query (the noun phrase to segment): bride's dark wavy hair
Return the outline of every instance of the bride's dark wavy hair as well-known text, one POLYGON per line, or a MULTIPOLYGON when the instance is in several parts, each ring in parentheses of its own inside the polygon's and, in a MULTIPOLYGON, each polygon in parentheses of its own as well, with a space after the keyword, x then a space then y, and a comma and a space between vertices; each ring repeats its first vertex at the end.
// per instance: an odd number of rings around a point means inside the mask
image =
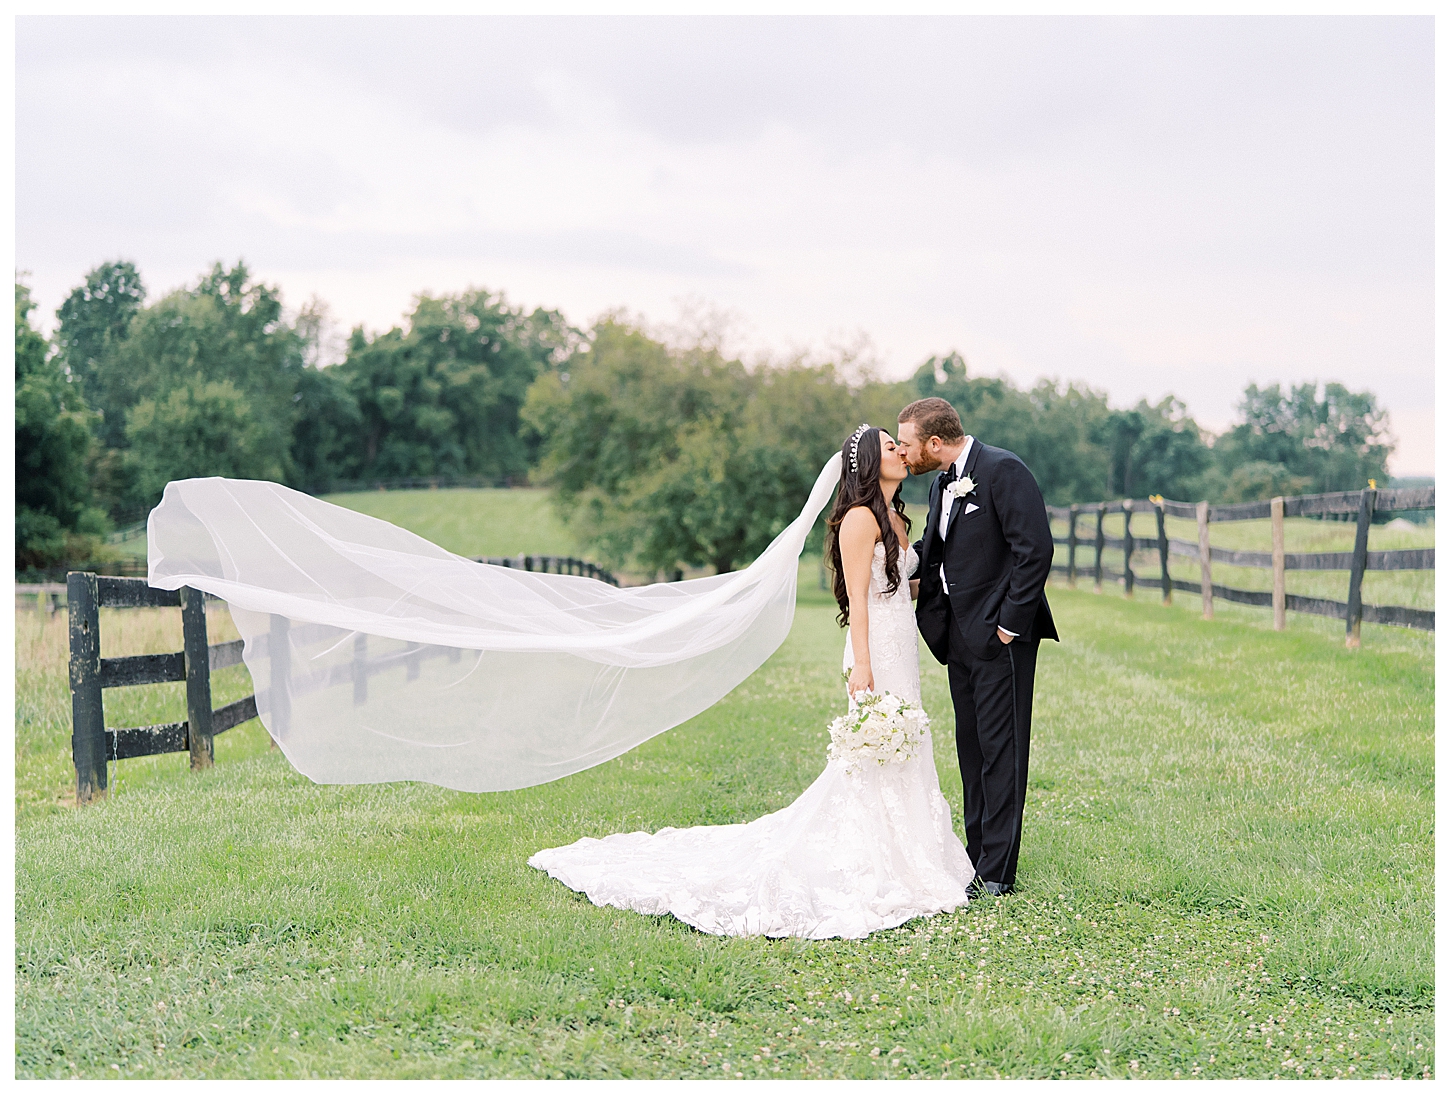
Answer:
MULTIPOLYGON (((873 426, 861 436, 857 448, 857 471, 851 471, 851 447, 855 432, 841 445, 842 473, 833 509, 827 519, 825 541, 826 555, 833 579, 833 592, 840 609, 837 619, 839 626, 846 627, 849 622, 849 601, 843 574, 839 541, 839 528, 847 513, 855 507, 866 506, 875 516, 885 548, 886 593, 894 594, 900 585, 899 557, 900 549, 899 540, 891 523, 886 499, 880 485, 881 453, 881 431, 873 426)), ((889 504, 902 519, 909 534, 912 520, 907 516, 899 484, 889 504)))

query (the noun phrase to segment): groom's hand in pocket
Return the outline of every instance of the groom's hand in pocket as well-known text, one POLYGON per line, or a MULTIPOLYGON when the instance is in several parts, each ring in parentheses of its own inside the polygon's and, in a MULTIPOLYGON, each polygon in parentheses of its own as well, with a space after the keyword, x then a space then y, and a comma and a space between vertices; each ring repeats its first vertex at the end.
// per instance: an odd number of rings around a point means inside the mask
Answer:
POLYGON ((997 635, 1000 641, 1005 645, 1009 644, 1014 640, 1015 636, 999 627, 997 630, 997 635))

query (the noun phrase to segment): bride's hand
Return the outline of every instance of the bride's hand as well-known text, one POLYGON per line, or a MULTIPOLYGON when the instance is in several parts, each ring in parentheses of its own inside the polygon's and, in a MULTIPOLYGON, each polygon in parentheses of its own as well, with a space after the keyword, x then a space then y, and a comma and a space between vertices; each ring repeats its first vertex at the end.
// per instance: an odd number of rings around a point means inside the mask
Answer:
POLYGON ((874 691, 874 679, 869 665, 863 666, 857 665, 852 668, 848 682, 848 694, 853 696, 860 691, 874 691))
POLYGON ((915 600, 918 599, 920 579, 911 579, 909 582, 911 600, 915 600))

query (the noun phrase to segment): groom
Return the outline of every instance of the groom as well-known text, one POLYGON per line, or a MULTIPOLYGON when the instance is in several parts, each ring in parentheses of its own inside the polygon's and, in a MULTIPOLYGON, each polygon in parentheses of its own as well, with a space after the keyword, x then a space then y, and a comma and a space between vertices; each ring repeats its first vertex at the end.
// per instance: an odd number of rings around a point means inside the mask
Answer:
POLYGON ((915 551, 921 561, 917 613, 918 626, 931 652, 946 666, 955 713, 958 757, 964 786, 966 845, 981 888, 994 896, 1009 893, 1014 887, 1026 793, 1034 674, 1039 640, 1058 637, 1044 591, 1054 550, 1045 504, 1033 475, 1016 455, 965 436, 958 413, 945 399, 927 398, 910 403, 899 413, 898 443, 913 474, 941 471, 930 488, 928 519, 915 551))

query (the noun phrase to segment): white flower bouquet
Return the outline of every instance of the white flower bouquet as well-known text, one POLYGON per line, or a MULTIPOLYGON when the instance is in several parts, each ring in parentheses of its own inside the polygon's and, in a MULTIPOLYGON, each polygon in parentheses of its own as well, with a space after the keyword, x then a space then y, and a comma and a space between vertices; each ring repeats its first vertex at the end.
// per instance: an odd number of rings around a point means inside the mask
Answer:
POLYGON ((827 751, 828 759, 844 761, 849 770, 856 770, 871 760, 881 765, 904 762, 916 756, 925 741, 929 720, 922 707, 888 692, 863 691, 855 694, 855 709, 832 720, 828 727, 831 741, 827 751))

